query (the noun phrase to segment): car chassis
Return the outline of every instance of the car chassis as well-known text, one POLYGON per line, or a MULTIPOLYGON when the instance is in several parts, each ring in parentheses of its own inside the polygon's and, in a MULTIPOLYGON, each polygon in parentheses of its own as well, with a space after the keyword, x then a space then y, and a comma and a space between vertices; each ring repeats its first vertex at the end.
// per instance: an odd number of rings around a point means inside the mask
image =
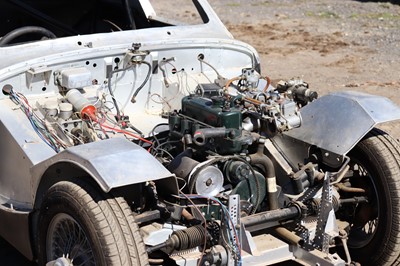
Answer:
MULTIPOLYGON (((127 25, 139 28, 113 32, 93 32, 77 35, 64 25, 57 23, 32 7, 25 10, 43 18, 45 23, 34 27, 23 25, 0 38, 0 87, 4 93, 0 96, 0 149, 2 156, 0 171, 0 234, 26 257, 44 265, 265 265, 292 260, 305 265, 393 265, 399 260, 400 252, 395 244, 400 238, 400 185, 399 144, 385 132, 375 128, 377 124, 400 119, 400 109, 386 98, 357 92, 338 92, 318 98, 305 81, 294 79, 280 82, 273 87, 269 78, 261 74, 258 53, 250 46, 234 39, 205 0, 193 0, 204 23, 178 26, 157 16, 149 1, 124 1, 128 16, 127 25), (14 39, 32 31, 45 36, 47 40, 12 43, 14 39), (56 38, 43 26, 52 24, 56 30, 72 35, 56 38)), ((12 0, 12 4, 22 7, 20 2, 12 0)))

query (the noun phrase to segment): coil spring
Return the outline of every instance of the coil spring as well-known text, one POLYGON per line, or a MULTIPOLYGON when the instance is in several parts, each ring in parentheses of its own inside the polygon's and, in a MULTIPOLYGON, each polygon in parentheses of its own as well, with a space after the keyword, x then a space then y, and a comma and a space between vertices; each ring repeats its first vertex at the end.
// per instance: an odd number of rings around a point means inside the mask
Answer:
MULTIPOLYGON (((311 203, 312 206, 311 206, 314 213, 318 213, 319 208, 320 210, 321 204, 321 199, 313 199, 311 203)), ((332 198, 332 204, 334 211, 337 211, 339 209, 340 205, 340 203, 338 199, 334 196, 332 198)))
POLYGON ((204 240, 206 235, 204 226, 202 225, 198 225, 182 230, 176 231, 172 234, 171 239, 173 239, 175 250, 184 250, 194 248, 203 244, 204 244, 204 240))

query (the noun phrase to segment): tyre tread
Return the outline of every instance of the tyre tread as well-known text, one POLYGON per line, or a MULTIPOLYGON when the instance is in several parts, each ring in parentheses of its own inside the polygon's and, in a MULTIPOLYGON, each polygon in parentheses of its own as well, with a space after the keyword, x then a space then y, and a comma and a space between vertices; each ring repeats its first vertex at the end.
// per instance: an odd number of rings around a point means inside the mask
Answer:
MULTIPOLYGON (((147 255, 137 224, 136 224, 131 210, 124 198, 114 198, 110 195, 104 195, 93 188, 81 180, 77 180, 73 182, 67 181, 62 181, 57 183, 50 188, 47 193, 44 202, 48 201, 50 204, 56 200, 68 200, 72 204, 78 208, 79 216, 88 221, 94 229, 97 240, 94 240, 99 244, 103 259, 104 265, 148 265, 148 260, 147 255)), ((39 245, 39 255, 46 247, 39 245)), ((45 260, 45 256, 42 256, 42 260, 45 260)))
POLYGON ((379 164, 380 170, 384 175, 390 197, 391 205, 390 203, 391 221, 390 232, 386 242, 382 243, 381 252, 375 260, 377 265, 399 265, 400 261, 400 250, 398 246, 400 243, 400 145, 396 140, 382 130, 374 128, 364 138, 361 142, 356 144, 361 148, 379 164))

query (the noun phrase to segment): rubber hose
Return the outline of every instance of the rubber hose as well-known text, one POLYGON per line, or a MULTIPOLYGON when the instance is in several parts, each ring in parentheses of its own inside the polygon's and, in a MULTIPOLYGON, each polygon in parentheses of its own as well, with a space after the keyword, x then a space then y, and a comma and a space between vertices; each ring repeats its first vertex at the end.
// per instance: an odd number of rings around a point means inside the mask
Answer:
POLYGON ((10 32, 3 36, 0 40, 0 46, 4 46, 8 44, 13 40, 21 36, 28 34, 34 34, 41 35, 50 39, 54 39, 57 37, 54 33, 47 29, 42 27, 36 26, 28 26, 24 27, 18 28, 10 32))

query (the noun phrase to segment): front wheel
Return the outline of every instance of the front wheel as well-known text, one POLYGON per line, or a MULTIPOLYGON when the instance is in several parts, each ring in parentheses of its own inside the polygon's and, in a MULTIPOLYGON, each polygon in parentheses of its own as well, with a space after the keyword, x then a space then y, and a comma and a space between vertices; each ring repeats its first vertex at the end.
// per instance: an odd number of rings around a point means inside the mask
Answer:
POLYGON ((38 233, 39 239, 38 253, 39 265, 44 265, 48 262, 62 258, 66 258, 72 265, 148 265, 148 258, 138 229, 129 206, 123 198, 102 197, 96 190, 83 183, 79 185, 68 181, 62 181, 52 186, 48 191, 41 206, 38 233))
MULTIPOLYGON (((394 139, 384 132, 378 129, 374 129, 364 137, 349 154, 351 161, 348 181, 352 187, 362 188, 365 192, 363 196, 367 197, 368 203, 361 203, 348 210, 348 215, 351 226, 348 243, 350 248, 350 252, 353 260, 361 263, 361 265, 397 265, 399 262, 400 251, 399 247, 400 241, 400 148, 398 143, 394 139)), ((360 196, 360 194, 351 194, 349 195, 341 195, 347 197, 360 196)))

